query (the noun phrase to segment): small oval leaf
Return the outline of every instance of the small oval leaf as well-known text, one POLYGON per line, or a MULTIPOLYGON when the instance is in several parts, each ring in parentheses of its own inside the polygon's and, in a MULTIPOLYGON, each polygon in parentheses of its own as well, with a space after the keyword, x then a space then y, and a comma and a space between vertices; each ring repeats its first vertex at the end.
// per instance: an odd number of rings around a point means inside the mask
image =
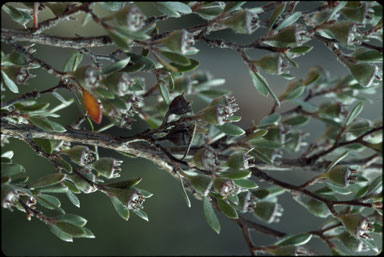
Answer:
POLYGON ((12 81, 4 71, 1 71, 2 76, 4 83, 8 88, 11 92, 15 93, 19 93, 17 85, 12 81))
POLYGON ((119 199, 113 196, 114 197, 110 197, 112 203, 115 209, 120 216, 121 217, 125 220, 127 221, 128 220, 130 215, 129 211, 127 207, 123 205, 119 199))
POLYGON ((90 117, 95 123, 100 124, 102 119, 102 114, 100 105, 98 102, 87 90, 83 89, 83 99, 87 110, 90 117))
POLYGON ((258 188, 258 185, 254 182, 250 180, 246 179, 235 179, 237 180, 233 180, 234 184, 240 187, 249 189, 253 189, 258 188))
POLYGON ((287 245, 291 245, 296 246, 303 245, 307 243, 311 240, 312 236, 312 234, 302 233, 304 234, 289 235, 284 237, 275 243, 275 245, 283 246, 287 245))
POLYGON ((224 200, 220 199, 217 199, 218 205, 220 209, 224 215, 231 219, 238 219, 238 215, 235 209, 224 200))
POLYGON ((69 191, 66 192, 67 197, 68 197, 72 204, 79 208, 80 208, 80 202, 77 196, 69 190, 69 191))
POLYGON ((60 221, 72 224, 78 226, 82 227, 86 225, 87 221, 86 219, 80 216, 73 214, 63 214, 65 215, 60 215, 55 218, 58 219, 60 221))
POLYGON ((280 101, 276 94, 275 94, 266 80, 261 74, 256 72, 250 71, 250 72, 252 79, 254 85, 258 91, 258 92, 264 96, 267 96, 269 92, 269 95, 270 93, 273 99, 274 99, 278 106, 280 106, 280 101))
POLYGON ((359 102, 352 110, 349 114, 347 118, 346 117, 345 126, 349 126, 354 120, 361 112, 363 108, 363 102, 359 102))
POLYGON ((131 58, 129 57, 124 59, 123 59, 116 62, 109 66, 104 69, 103 68, 102 74, 107 74, 115 72, 120 70, 127 66, 131 58))
POLYGON ((240 136, 246 133, 245 132, 242 128, 241 128, 237 126, 232 124, 233 123, 225 123, 224 125, 220 126, 216 126, 218 129, 228 135, 233 136, 240 136))
POLYGON ((160 51, 161 54, 171 61, 172 61, 181 65, 186 66, 187 66, 191 64, 190 59, 180 54, 174 52, 166 51, 160 51))
POLYGON ((248 178, 250 176, 251 172, 247 170, 239 170, 235 171, 231 171, 225 172, 220 173, 220 176, 223 177, 231 179, 237 179, 248 178))
POLYGON ((133 210, 134 213, 139 217, 144 220, 148 222, 149 220, 148 216, 143 210, 137 209, 139 210, 133 210))
POLYGON ((83 54, 78 51, 75 51, 68 57, 64 64, 64 72, 76 71, 77 68, 80 64, 83 58, 83 54))
POLYGON ((286 18, 276 27, 276 31, 278 31, 295 23, 301 16, 301 12, 296 12, 286 18))
POLYGON ((186 192, 183 181, 181 175, 180 178, 180 182, 183 194, 184 200, 185 198, 186 203, 189 208, 191 207, 191 203, 189 198, 186 192))
POLYGON ((220 233, 220 224, 212 206, 208 197, 204 195, 203 200, 203 210, 205 218, 210 227, 218 234, 220 233))
POLYGON ((61 182, 65 179, 66 175, 61 173, 54 173, 56 174, 52 174, 41 177, 34 181, 29 184, 29 187, 32 188, 37 188, 46 187, 57 184, 61 182))

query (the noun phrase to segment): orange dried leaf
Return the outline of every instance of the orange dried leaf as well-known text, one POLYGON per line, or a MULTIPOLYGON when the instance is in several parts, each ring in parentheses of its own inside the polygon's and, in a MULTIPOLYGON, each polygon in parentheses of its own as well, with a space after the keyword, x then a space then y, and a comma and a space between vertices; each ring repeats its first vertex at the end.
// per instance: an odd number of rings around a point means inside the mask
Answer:
POLYGON ((87 110, 90 117, 95 123, 100 124, 102 119, 102 116, 101 107, 97 100, 90 94, 87 90, 83 89, 83 99, 87 110))
POLYGON ((40 2, 36 2, 34 3, 33 14, 33 24, 35 29, 37 29, 39 27, 38 16, 39 9, 38 9, 40 4, 38 3, 40 2))

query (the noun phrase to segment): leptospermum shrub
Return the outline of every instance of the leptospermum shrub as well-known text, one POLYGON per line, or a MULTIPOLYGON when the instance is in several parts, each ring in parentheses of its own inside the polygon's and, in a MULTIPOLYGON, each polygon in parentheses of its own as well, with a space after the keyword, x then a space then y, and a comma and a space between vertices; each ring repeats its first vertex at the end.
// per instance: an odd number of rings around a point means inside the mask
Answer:
MULTIPOLYGON (((375 1, 321 2, 319 7, 301 11, 296 11, 299 1, 267 3, 256 8, 247 8, 246 2, 163 2, 141 3, 157 10, 162 15, 148 17, 133 3, 116 2, 94 3, 42 3, 4 4, 1 9, 23 28, 17 30, 2 28, 0 40, 12 50, 1 52, 1 90, 8 94, 1 98, 1 145, 6 145, 10 136, 23 141, 39 156, 45 157, 54 166, 43 176, 30 182, 27 167, 11 159, 19 153, 11 151, 1 153, 1 207, 11 210, 25 212, 27 219, 37 218, 60 240, 72 242, 74 238, 94 238, 95 234, 86 227, 87 220, 77 214, 66 213, 55 194, 64 194, 74 206, 81 206, 77 195, 100 192, 110 199, 115 211, 126 221, 133 214, 148 221, 152 214, 145 212, 146 200, 152 196, 151 189, 140 187, 141 177, 116 181, 122 172, 121 163, 130 161, 129 157, 140 157, 154 163, 177 180, 187 205, 191 206, 189 196, 200 200, 207 223, 216 233, 220 234, 220 223, 216 215, 220 212, 238 224, 252 256, 259 252, 275 255, 312 254, 307 244, 315 237, 320 238, 333 255, 344 255, 381 252, 378 242, 382 233, 382 119, 370 120, 360 115, 371 94, 375 94, 382 82, 382 72, 379 67, 382 60, 382 6, 375 1), (236 125, 241 118, 238 114, 242 99, 235 99, 223 86, 226 78, 214 78, 210 73, 199 69, 197 42, 220 48, 228 48, 238 53, 250 75, 249 88, 274 101, 273 109, 265 111, 265 117, 245 128, 236 125), (289 195, 302 206, 303 210, 323 219, 323 226, 297 234, 288 234, 268 227, 269 223, 279 222, 286 204, 279 199, 282 194, 289 195), (309 41, 321 41, 349 73, 346 77, 329 78, 328 70, 333 68, 313 66, 305 77, 295 77, 289 71, 298 68, 297 60, 315 49, 309 45, 309 41), (43 32, 80 13, 84 14, 77 20, 79 26, 94 22, 104 30, 104 35, 88 37, 51 36, 43 32), (73 53, 64 60, 61 68, 54 68, 45 60, 35 57, 35 45, 74 49, 73 53), (45 85, 46 90, 18 94, 39 69, 60 78, 57 85, 45 85), (275 178, 274 171, 283 168, 289 173, 299 169, 315 170, 319 174, 301 185, 291 184, 275 178), (247 35, 262 31, 263 35, 248 45, 214 38, 211 33, 221 29, 247 35), (179 18, 198 14, 204 21, 193 26, 171 31, 160 31, 158 25, 171 18, 176 24, 179 18), (324 124, 324 131, 319 138, 309 142, 301 126, 315 120, 324 124), (57 112, 73 104, 78 107, 78 119, 72 124, 64 124, 57 112), (286 79, 285 91, 279 96, 264 75, 271 74, 286 79), (276 242, 270 245, 256 245, 251 238, 252 230, 274 237, 276 242), (135 135, 125 136, 134 124, 141 120, 146 121, 147 129, 135 135), (99 155, 98 148, 111 149, 121 154, 119 159, 99 155), (48 9, 54 14, 54 18, 39 21, 39 10, 48 9), (95 54, 93 48, 113 46, 114 50, 106 55, 95 54), (39 97, 47 94, 56 97, 57 105, 51 106, 39 97), (256 60, 247 55, 254 49, 263 49, 265 54, 256 60), (156 79, 156 84, 147 84, 139 72, 146 72, 156 79), (196 98, 205 101, 205 107, 198 110, 192 103, 196 98), (93 11, 101 6, 111 13, 103 17, 93 11), (121 135, 107 134, 111 127, 120 128, 121 135), (288 102, 294 107, 286 112, 278 109, 288 102), (73 97, 66 99, 60 93, 67 89, 73 97), (92 60, 92 65, 83 64, 84 57, 92 60), (269 183, 267 187, 259 185, 261 181, 269 183)), ((382 103, 374 103, 379 109, 382 103)))

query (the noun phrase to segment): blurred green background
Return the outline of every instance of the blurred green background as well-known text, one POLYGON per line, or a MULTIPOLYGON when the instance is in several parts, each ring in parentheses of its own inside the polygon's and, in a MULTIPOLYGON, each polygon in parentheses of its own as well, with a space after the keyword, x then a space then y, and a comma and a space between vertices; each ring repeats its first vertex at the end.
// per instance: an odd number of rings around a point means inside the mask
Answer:
MULTIPOLYGON (((81 209, 74 207, 64 195, 56 194, 62 201, 62 207, 69 213, 81 215, 88 220, 87 227, 96 234, 96 239, 75 239, 73 243, 65 243, 53 236, 46 226, 33 217, 31 222, 25 219, 25 213, 1 209, 1 245, 3 253, 9 256, 51 256, 74 255, 86 256, 121 255, 249 255, 249 250, 237 224, 217 213, 222 227, 220 235, 212 231, 207 224, 202 213, 201 202, 193 199, 191 208, 186 207, 179 184, 168 174, 146 160, 127 158, 107 150, 100 150, 100 156, 110 156, 124 160, 121 179, 140 176, 144 178, 139 186, 155 194, 143 204, 149 216, 149 223, 132 214, 128 222, 121 219, 115 211, 109 199, 103 193, 80 194, 81 209)), ((248 69, 237 52, 229 49, 210 48, 202 42, 196 45, 201 50, 194 58, 200 61, 199 69, 209 71, 217 78, 226 78, 225 88, 231 89, 239 104, 242 119, 239 125, 246 129, 252 120, 257 121, 267 115, 274 103, 270 97, 266 98, 257 93, 252 84, 248 69)), ((286 193, 278 198, 284 209, 284 214, 280 223, 268 226, 287 233, 296 233, 318 229, 324 220, 312 216, 286 193)), ((348 71, 322 43, 310 41, 308 45, 312 45, 316 48, 303 57, 295 59, 300 65, 299 69, 291 68, 292 75, 303 77, 312 66, 319 65, 328 70, 332 78, 347 75, 348 71)), ((10 150, 15 151, 14 162, 23 164, 32 179, 53 172, 53 168, 49 162, 37 156, 22 142, 12 138, 9 144, 2 148, 2 152, 10 150)), ((91 23, 82 28, 77 21, 66 21, 44 33, 71 37, 76 35, 87 36, 105 34, 100 27, 91 23)), ((44 60, 61 71, 64 62, 72 50, 37 45, 36 56, 44 60)), ((31 72, 37 75, 29 84, 20 88, 20 95, 34 89, 42 90, 56 85, 57 79, 42 70, 35 70, 31 72)), ((172 18, 159 24, 161 32, 189 26, 203 22, 201 18, 194 14, 176 20, 172 18)), ((234 34, 230 29, 211 33, 210 38, 221 38, 245 44, 256 40, 265 30, 261 29, 251 36, 234 34)), ((371 96, 372 103, 366 103, 361 116, 372 119, 382 117, 382 91, 371 96)), ((300 184, 315 174, 298 170, 287 174, 283 172, 269 172, 272 176, 294 184, 300 184)), ((81 114, 74 103, 70 108, 60 112, 60 123, 65 126, 71 123, 81 114)), ((276 94, 280 94, 289 82, 276 76, 265 75, 276 94)), ((315 121, 302 128, 311 134, 310 139, 317 137, 325 126, 319 122, 315 121)), ((308 244, 315 252, 322 254, 330 253, 319 239, 315 238, 308 244)), ((272 238, 259 233, 253 232, 255 245, 263 245, 273 243, 272 238)), ((21 29, 19 25, 15 23, 2 11, 1 16, 2 28, 21 29)), ((150 3, 137 3, 147 16, 160 14, 151 8, 150 3)), ((318 6, 320 2, 303 2, 298 5, 297 10, 307 10, 318 6)), ((139 121, 128 134, 133 134, 144 130, 146 126, 144 122, 139 121)), ((248 51, 251 58, 258 58, 268 52, 255 49, 248 51)), ((148 89, 155 81, 151 74, 138 74, 145 77, 148 89)), ((50 10, 44 10, 40 15, 40 21, 54 16, 50 10)), ((96 53, 110 53, 113 47, 93 48, 96 53)), ((263 5, 267 2, 249 2, 244 6, 249 8, 263 5)), ((102 16, 109 13, 98 5, 95 10, 102 16)), ((41 100, 50 101, 53 105, 58 103, 49 96, 42 96, 41 100)), ((60 93, 68 99, 73 96, 68 92, 61 90, 60 93)), ((10 48, 2 42, 1 48, 7 54, 10 48)), ((120 130, 110 129, 108 133, 117 134, 120 130)), ((290 105, 283 105, 281 110, 290 109, 290 105)), ((83 63, 90 63, 89 58, 85 57, 83 63)), ((5 101, 15 96, 6 95, 5 101)), ((76 16, 81 22, 82 14, 76 16)), ((261 181, 257 184, 264 185, 261 181)))

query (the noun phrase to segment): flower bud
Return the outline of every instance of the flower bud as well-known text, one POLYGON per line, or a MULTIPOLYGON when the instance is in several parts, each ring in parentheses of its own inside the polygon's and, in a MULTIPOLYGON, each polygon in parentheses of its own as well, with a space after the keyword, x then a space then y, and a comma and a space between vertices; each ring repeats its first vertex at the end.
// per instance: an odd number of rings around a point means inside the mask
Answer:
POLYGON ((249 169, 252 165, 249 164, 249 161, 253 159, 253 157, 246 157, 248 156, 244 153, 235 153, 230 156, 226 163, 228 166, 229 167, 236 170, 245 170, 249 169))
POLYGON ((289 26, 281 30, 276 34, 275 34, 263 41, 263 43, 276 47, 284 48, 285 47, 290 47, 300 45, 310 40, 310 39, 307 35, 303 25, 299 24, 295 24, 290 26, 289 26))
POLYGON ((14 188, 10 185, 6 183, 7 184, 2 184, 1 189, 1 204, 2 208, 7 208, 13 211, 12 207, 16 205, 19 199, 19 195, 16 189, 14 188))
POLYGON ((116 72, 111 74, 107 77, 101 81, 101 82, 114 92, 117 96, 121 96, 120 97, 133 92, 131 89, 134 83, 134 80, 125 72, 116 72))
POLYGON ((275 223, 279 222, 283 212, 283 208, 280 204, 271 202, 264 201, 262 202, 257 202, 255 209, 254 207, 254 212, 255 216, 264 221, 268 223, 277 222, 275 223))
POLYGON ((68 150, 62 151, 62 153, 67 154, 71 159, 73 161, 81 166, 84 166, 90 163, 94 160, 94 156, 93 158, 92 153, 87 146, 77 145, 68 150))
POLYGON ((345 215, 340 215, 336 217, 341 221, 348 232, 353 236, 357 238, 361 237, 362 238, 371 239, 371 237, 366 233, 367 231, 372 229, 372 225, 370 224, 371 222, 365 217, 360 214, 349 214, 345 215))
POLYGON ((216 170, 219 163, 217 154, 213 149, 209 148, 202 148, 197 151, 193 158, 194 163, 198 168, 210 171, 214 171, 216 170))
MULTIPOLYGON (((91 185, 85 180, 81 177, 75 174, 73 175, 67 175, 67 178, 71 180, 79 190, 80 190, 84 193, 89 194, 87 193, 92 193, 98 190, 97 189, 95 186, 91 185)), ((95 181, 95 177, 93 174, 89 174, 91 175, 89 180, 93 182, 95 181)), ((87 176, 84 174, 83 174, 83 175, 87 176)))
POLYGON ((110 179, 110 178, 114 178, 121 177, 119 173, 121 170, 120 166, 123 161, 112 158, 106 157, 104 157, 92 163, 92 168, 95 169, 98 173, 98 175, 100 175, 110 179))
POLYGON ((145 22, 146 16, 141 12, 139 8, 138 8, 134 5, 127 5, 124 7, 115 14, 115 17, 118 24, 122 26, 127 28, 129 30, 134 32, 139 30, 143 28, 145 24, 145 22))
POLYGON ((362 1, 360 7, 355 8, 353 7, 344 7, 341 9, 341 13, 346 17, 351 20, 360 24, 364 24, 369 20, 372 18, 369 14, 373 11, 373 9, 369 7, 367 3, 363 2, 362 1))
POLYGON ((357 171, 347 166, 337 165, 339 166, 336 166, 326 173, 322 175, 327 178, 333 183, 340 186, 345 187, 346 187, 350 184, 354 184, 355 182, 356 176, 351 175, 357 172, 357 171))
POLYGON ((360 44, 360 41, 356 38, 360 37, 360 32, 357 31, 356 23, 355 22, 347 21, 340 21, 342 22, 338 22, 331 24, 326 24, 321 26, 321 29, 325 29, 333 34, 334 38, 342 43, 349 45, 354 44, 360 44))
POLYGON ((221 96, 216 98, 207 106, 207 107, 200 111, 198 115, 200 115, 201 119, 202 119, 212 125, 219 125, 219 126, 223 125, 227 122, 230 122, 229 117, 233 116, 234 113, 239 110, 238 106, 235 102, 235 97, 221 96))
POLYGON ((272 74, 276 74, 279 75, 284 73, 288 73, 288 69, 290 65, 288 59, 284 58, 279 54, 270 54, 264 56, 258 60, 252 61, 252 63, 253 63, 260 67, 265 71, 272 74))
POLYGON ((266 251, 267 252, 275 256, 307 256, 308 254, 308 252, 304 247, 289 245, 285 246, 283 246, 275 248, 267 248, 266 251))
POLYGON ((75 72, 72 72, 72 74, 75 78, 81 85, 82 86, 88 89, 92 89, 98 86, 97 85, 97 84, 100 79, 100 74, 99 70, 96 66, 92 65, 86 65, 88 66, 83 66, 78 68, 75 72))
POLYGON ((178 95, 180 96, 175 97, 171 103, 170 102, 169 110, 169 114, 173 114, 180 115, 193 111, 192 110, 190 102, 187 101, 183 95, 178 95))
POLYGON ((238 206, 240 211, 244 213, 247 212, 252 212, 256 205, 256 197, 249 191, 245 191, 247 192, 242 192, 238 194, 239 202, 238 206))
POLYGON ((143 204, 145 200, 145 198, 143 194, 136 189, 134 188, 130 188, 128 189, 117 189, 109 190, 109 192, 116 196, 128 209, 133 210, 138 210, 143 208, 143 204))
POLYGON ((194 52, 198 50, 192 46, 196 43, 192 34, 185 30, 176 30, 178 31, 171 32, 168 36, 163 39, 162 39, 161 43, 172 51, 179 53, 183 55, 187 54, 190 52, 194 52))
POLYGON ((346 247, 352 251, 358 252, 362 252, 369 251, 369 248, 361 241, 357 239, 351 235, 346 231, 338 235, 337 236, 337 237, 346 247))
POLYGON ((218 192, 221 196, 225 197, 233 194, 235 187, 235 186, 232 180, 216 177, 213 182, 213 186, 217 193, 218 192))
POLYGON ((260 27, 260 20, 258 16, 253 10, 248 9, 244 9, 238 11, 234 13, 234 15, 227 19, 223 21, 224 24, 232 29, 236 32, 246 34, 251 34, 260 27))
POLYGON ((373 64, 361 63, 353 63, 349 61, 346 59, 344 59, 343 62, 347 67, 350 71, 354 78, 358 81, 361 86, 366 87, 376 86, 380 84, 382 80, 382 70, 378 68, 379 67, 373 64))
POLYGON ((337 122, 342 120, 343 118, 347 116, 348 113, 347 112, 345 109, 344 105, 340 102, 335 102, 337 103, 325 103, 320 105, 320 109, 318 112, 321 118, 322 117, 329 118, 337 122))

